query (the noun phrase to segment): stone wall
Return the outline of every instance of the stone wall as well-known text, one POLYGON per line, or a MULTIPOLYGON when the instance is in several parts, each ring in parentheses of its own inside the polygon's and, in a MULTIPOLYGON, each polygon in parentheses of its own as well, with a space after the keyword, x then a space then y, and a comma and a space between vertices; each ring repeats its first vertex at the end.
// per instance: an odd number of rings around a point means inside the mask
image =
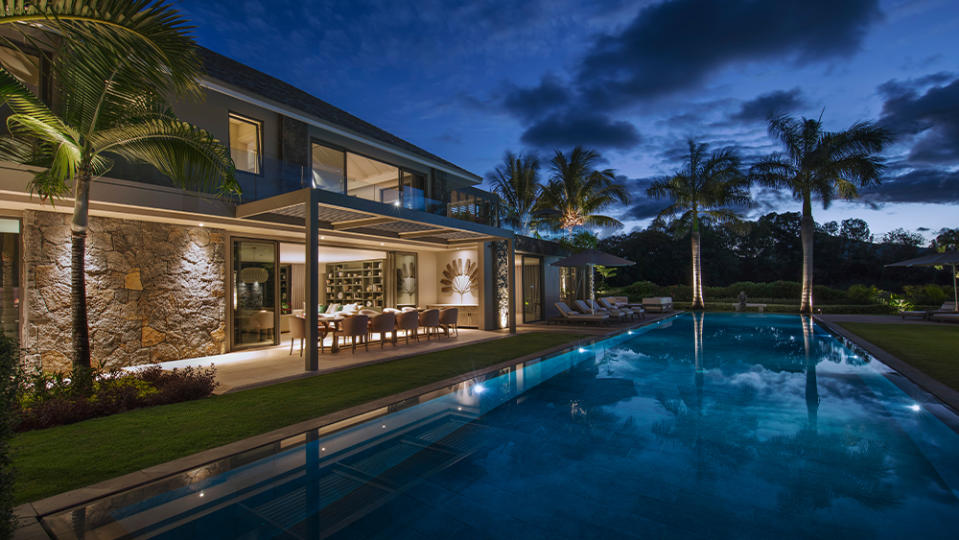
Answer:
MULTIPOLYGON (((108 368, 159 362, 222 353, 225 349, 225 236, 223 230, 108 218, 90 217, 86 262, 88 310, 93 364, 108 368)), ((22 351, 27 365, 41 364, 46 370, 69 369, 72 343, 70 305, 70 215, 51 212, 26 211, 23 220, 24 264, 26 283, 22 351)))

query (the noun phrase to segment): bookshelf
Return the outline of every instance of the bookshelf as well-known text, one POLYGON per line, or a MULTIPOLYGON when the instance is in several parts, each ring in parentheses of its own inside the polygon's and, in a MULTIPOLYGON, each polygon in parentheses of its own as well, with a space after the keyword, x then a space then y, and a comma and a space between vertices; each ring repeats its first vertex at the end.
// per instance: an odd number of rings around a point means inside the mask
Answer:
POLYGON ((378 259, 327 264, 325 285, 327 302, 340 304, 357 303, 365 307, 383 309, 385 302, 385 295, 384 272, 385 260, 378 259))

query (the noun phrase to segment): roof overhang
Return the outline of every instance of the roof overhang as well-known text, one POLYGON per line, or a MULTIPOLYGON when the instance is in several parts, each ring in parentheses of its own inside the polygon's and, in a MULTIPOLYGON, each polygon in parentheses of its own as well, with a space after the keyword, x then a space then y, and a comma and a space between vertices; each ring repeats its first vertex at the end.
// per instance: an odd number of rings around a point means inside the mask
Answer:
POLYGON ((272 197, 241 204, 236 207, 236 217, 273 223, 306 226, 306 209, 311 200, 317 201, 316 218, 318 230, 324 231, 348 233, 352 236, 373 240, 386 241, 440 248, 455 248, 479 242, 514 239, 513 231, 481 224, 358 198, 315 188, 305 188, 272 197))

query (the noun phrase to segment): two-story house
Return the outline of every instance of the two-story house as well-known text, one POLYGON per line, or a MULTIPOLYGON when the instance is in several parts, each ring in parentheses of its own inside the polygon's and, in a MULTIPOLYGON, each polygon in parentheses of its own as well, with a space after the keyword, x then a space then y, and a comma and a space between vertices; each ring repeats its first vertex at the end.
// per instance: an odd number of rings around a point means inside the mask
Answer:
MULTIPOLYGON (((293 314, 303 312, 316 333, 315 313, 330 304, 358 304, 368 308, 458 306, 460 326, 482 329, 515 328, 516 323, 543 320, 559 293, 560 270, 548 264, 562 254, 556 245, 519 237, 497 225, 497 198, 476 187, 482 178, 284 82, 206 49, 200 51, 205 70, 203 101, 176 101, 173 108, 182 119, 206 129, 230 147, 243 193, 236 201, 178 189, 155 170, 142 165, 118 164, 107 176, 93 183, 87 258, 88 309, 94 362, 109 367, 168 361, 281 345, 293 314)), ((4 331, 19 336, 25 362, 56 370, 70 366, 70 199, 44 204, 27 189, 34 170, 11 163, 0 163, 0 234, 2 238, 2 322, 4 331)), ((40 57, 0 46, 0 62, 43 96, 51 96, 48 68, 40 57)), ((307 339, 305 370, 318 369, 317 334, 307 339)))

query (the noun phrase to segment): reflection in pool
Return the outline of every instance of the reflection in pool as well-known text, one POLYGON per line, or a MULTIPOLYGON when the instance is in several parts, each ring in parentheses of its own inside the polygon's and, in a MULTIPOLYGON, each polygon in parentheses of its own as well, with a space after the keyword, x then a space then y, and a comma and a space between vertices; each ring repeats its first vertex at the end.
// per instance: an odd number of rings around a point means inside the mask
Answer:
POLYGON ((425 396, 343 429, 317 432, 44 519, 57 536, 113 537, 121 535, 211 538, 422 538, 426 537, 495 538, 526 536, 560 538, 677 537, 739 538, 800 537, 950 538, 959 506, 959 435, 942 420, 955 425, 955 414, 908 384, 893 385, 898 376, 798 316, 737 314, 684 314, 663 323, 479 381, 468 381, 441 395, 425 396))

